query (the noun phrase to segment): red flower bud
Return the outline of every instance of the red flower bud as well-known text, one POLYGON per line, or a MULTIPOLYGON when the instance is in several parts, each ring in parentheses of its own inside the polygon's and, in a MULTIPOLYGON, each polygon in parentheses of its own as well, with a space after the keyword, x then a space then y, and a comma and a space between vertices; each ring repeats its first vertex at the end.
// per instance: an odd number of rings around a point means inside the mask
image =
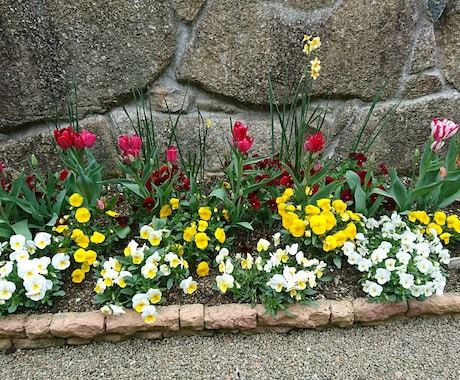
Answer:
POLYGON ((177 151, 175 147, 173 146, 170 147, 170 148, 166 150, 166 158, 167 162, 174 163, 177 161, 177 151))

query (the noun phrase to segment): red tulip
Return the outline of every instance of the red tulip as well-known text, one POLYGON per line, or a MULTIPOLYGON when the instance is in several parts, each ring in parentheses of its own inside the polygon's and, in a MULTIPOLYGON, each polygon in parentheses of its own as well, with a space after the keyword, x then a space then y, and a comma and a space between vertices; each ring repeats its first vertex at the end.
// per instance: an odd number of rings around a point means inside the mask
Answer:
POLYGON ((323 149, 325 144, 325 140, 323 138, 322 132, 318 132, 317 134, 309 136, 307 140, 305 141, 304 146, 305 150, 306 150, 313 153, 316 152, 321 152, 323 149))
POLYGON ((73 133, 72 128, 73 127, 69 126, 68 127, 61 129, 55 130, 54 133, 54 137, 56 142, 60 147, 64 149, 68 149, 73 146, 73 133))

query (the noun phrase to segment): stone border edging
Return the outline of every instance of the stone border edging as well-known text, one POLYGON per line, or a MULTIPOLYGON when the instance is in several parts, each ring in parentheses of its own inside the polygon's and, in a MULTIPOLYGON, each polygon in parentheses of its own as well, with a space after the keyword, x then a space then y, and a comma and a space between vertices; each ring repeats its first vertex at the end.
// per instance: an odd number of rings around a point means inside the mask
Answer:
POLYGON ((74 312, 51 314, 25 314, 4 316, 0 317, 0 350, 46 348, 67 345, 81 345, 96 341, 117 342, 133 338, 156 339, 179 335, 212 335, 217 332, 227 332, 249 334, 272 332, 284 333, 294 329, 320 329, 331 326, 350 327, 354 324, 375 325, 390 319, 404 319, 425 315, 445 315, 460 314, 460 292, 453 292, 438 296, 433 296, 424 301, 409 300, 406 304, 402 302, 392 303, 369 303, 365 297, 352 300, 319 300, 315 306, 296 304, 291 305, 288 310, 294 317, 279 312, 274 320, 270 314, 265 314, 265 308, 261 305, 252 306, 248 304, 226 304, 218 306, 207 306, 200 304, 158 306, 157 310, 159 314, 155 323, 151 325, 144 323, 140 314, 132 310, 126 310, 126 314, 116 316, 104 315, 98 311, 79 313, 74 312))

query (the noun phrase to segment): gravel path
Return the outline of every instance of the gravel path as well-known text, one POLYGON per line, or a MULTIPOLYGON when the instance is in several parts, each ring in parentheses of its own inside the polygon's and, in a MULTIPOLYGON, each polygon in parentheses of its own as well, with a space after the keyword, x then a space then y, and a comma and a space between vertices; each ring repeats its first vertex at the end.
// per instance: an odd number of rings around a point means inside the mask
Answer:
POLYGON ((295 331, 288 334, 266 334, 247 336, 240 334, 218 334, 212 337, 175 337, 156 341, 132 340, 119 343, 94 343, 89 345, 37 350, 19 350, 11 354, 0 353, 1 373, 2 380, 35 379, 196 379, 335 379, 438 379, 460 379, 460 321, 450 316, 430 319, 413 319, 405 321, 393 321, 377 327, 353 327, 348 329, 332 328, 320 332, 311 330, 295 331))

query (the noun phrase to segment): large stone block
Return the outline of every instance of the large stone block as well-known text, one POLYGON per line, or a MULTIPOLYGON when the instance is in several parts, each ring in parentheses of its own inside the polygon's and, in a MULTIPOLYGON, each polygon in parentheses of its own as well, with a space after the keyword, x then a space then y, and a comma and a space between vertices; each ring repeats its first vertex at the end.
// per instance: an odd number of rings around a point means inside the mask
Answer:
POLYGON ((440 17, 440 18, 435 25, 435 34, 438 45, 442 68, 448 82, 453 85, 456 89, 460 90, 460 6, 460 2, 456 1, 448 2, 447 8, 444 11, 445 16, 440 17))
POLYGON ((336 5, 331 2, 308 2, 304 5, 297 1, 285 1, 283 5, 274 3, 250 1, 243 8, 231 1, 210 1, 198 24, 195 38, 183 57, 177 70, 178 77, 182 82, 190 81, 209 91, 234 98, 244 103, 268 104, 267 75, 271 71, 272 83, 276 93, 281 96, 285 83, 292 89, 311 58, 302 54, 302 38, 305 33, 314 33, 322 38, 323 44, 318 54, 322 61, 321 78, 314 83, 315 94, 331 92, 338 96, 351 96, 371 100, 386 76, 390 79, 386 94, 392 94, 396 91, 410 51, 418 17, 418 3, 414 0, 402 2, 397 0, 370 3, 353 0, 336 5), (224 21, 229 19, 240 20, 234 23, 224 21), (287 80, 285 73, 290 73, 287 80))
POLYGON ((0 26, 0 65, 2 73, 0 81, 0 128, 8 127, 53 117, 55 113, 55 104, 66 100, 70 82, 74 74, 77 84, 80 113, 105 110, 117 103, 119 98, 126 98, 134 84, 144 87, 160 75, 169 64, 175 49, 175 36, 177 25, 167 0, 134 2, 102 0, 98 2, 86 0, 22 2, 8 0, 1 3, 2 22, 0 26))

